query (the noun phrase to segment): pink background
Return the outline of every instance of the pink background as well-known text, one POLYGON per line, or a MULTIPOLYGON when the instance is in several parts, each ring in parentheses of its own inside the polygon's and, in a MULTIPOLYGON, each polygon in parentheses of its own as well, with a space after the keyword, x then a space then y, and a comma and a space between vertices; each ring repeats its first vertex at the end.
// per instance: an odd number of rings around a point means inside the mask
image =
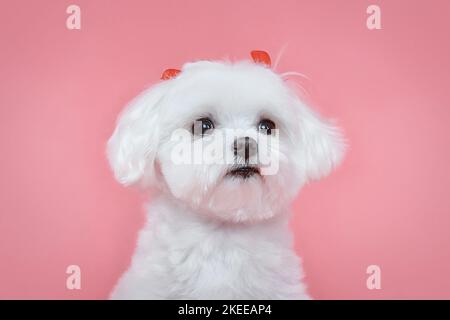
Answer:
POLYGON ((106 298, 117 279, 130 262, 138 230, 144 222, 143 204, 146 197, 136 190, 124 188, 114 181, 104 155, 105 143, 112 131, 117 114, 128 101, 148 85, 158 80, 162 70, 194 59, 247 58, 251 49, 263 49, 272 53, 273 60, 284 45, 288 45, 279 65, 278 71, 300 71, 311 79, 303 82, 316 106, 324 115, 338 119, 350 143, 350 149, 342 166, 327 179, 307 186, 295 204, 295 217, 292 225, 296 235, 296 248, 303 258, 307 283, 314 298, 330 299, 341 298, 450 298, 450 145, 450 74, 449 1, 299 1, 228 0, 224 1, 142 1, 76 0, 82 11, 82 30, 69 31, 65 26, 67 1, 22 1, 2 1, 0 9, 0 151, 0 298, 106 298), (366 27, 366 7, 373 2, 381 6, 383 30, 369 31, 366 27), (78 264, 82 270, 82 290, 66 290, 66 266, 78 264), (372 264, 380 265, 382 272, 382 290, 366 289, 366 267, 372 264))

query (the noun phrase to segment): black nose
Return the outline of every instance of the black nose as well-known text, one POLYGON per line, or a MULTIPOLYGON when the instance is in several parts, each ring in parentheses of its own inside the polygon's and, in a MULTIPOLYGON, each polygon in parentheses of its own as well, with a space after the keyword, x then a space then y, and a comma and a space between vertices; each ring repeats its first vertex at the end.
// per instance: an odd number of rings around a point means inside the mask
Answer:
POLYGON ((234 142, 234 155, 243 159, 245 159, 245 162, 248 162, 250 158, 257 154, 257 143, 255 139, 248 137, 239 137, 241 138, 237 138, 234 142))

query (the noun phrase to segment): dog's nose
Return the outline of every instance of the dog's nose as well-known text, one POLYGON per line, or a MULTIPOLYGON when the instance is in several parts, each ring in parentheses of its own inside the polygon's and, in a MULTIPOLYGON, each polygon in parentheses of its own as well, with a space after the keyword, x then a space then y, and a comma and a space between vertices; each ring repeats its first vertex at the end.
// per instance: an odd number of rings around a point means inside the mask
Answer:
POLYGON ((248 162, 250 158, 257 154, 257 144, 256 140, 250 137, 239 137, 241 138, 237 138, 234 142, 234 155, 243 159, 245 159, 245 162, 248 162))

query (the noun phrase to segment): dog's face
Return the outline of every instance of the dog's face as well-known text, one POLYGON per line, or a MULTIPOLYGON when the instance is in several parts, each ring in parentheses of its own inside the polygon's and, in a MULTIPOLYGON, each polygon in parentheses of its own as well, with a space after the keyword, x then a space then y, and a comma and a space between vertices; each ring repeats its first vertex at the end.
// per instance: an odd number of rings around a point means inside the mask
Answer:
POLYGON ((143 93, 129 105, 119 119, 117 127, 108 144, 108 155, 118 181, 128 185, 139 182, 146 186, 155 186, 193 208, 201 214, 208 214, 226 221, 256 221, 269 218, 285 209, 303 184, 309 180, 319 178, 329 173, 340 160, 344 149, 338 130, 323 120, 304 105, 293 92, 282 77, 263 65, 247 62, 232 63, 200 61, 186 64, 178 76, 157 85, 143 93))

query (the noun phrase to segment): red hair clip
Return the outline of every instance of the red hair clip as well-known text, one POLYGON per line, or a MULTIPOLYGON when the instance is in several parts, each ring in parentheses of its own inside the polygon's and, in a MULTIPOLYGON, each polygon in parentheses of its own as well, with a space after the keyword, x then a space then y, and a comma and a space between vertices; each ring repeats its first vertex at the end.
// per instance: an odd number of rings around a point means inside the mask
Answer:
MULTIPOLYGON (((259 64, 263 64, 268 67, 270 68, 271 66, 271 59, 269 55, 266 51, 253 50, 252 52, 251 50, 251 56, 254 62, 259 64)), ((161 78, 163 80, 168 80, 177 77, 181 71, 177 69, 167 69, 162 73, 161 78)))
POLYGON ((161 77, 162 80, 168 80, 176 77, 181 71, 177 69, 166 69, 163 73, 161 77))
POLYGON ((266 51, 262 51, 254 50, 252 51, 251 52, 251 56, 254 62, 266 65, 267 67, 271 67, 271 59, 269 55, 266 51))

